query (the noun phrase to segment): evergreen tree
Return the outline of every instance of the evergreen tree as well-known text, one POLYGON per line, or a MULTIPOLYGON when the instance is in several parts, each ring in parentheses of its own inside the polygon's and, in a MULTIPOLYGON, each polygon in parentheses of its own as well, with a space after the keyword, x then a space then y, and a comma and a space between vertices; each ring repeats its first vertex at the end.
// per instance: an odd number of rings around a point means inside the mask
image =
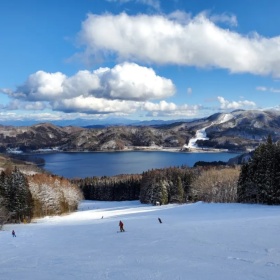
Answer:
POLYGON ((280 144, 273 144, 271 136, 269 136, 265 144, 261 144, 255 151, 253 155, 252 160, 242 166, 237 189, 238 201, 241 202, 262 203, 267 204, 280 204, 280 144))

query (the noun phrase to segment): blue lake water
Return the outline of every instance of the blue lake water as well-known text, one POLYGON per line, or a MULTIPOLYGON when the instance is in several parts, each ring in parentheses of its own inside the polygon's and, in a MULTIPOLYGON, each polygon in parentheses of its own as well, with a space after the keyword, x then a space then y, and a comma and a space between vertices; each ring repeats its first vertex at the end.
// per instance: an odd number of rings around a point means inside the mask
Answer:
POLYGON ((209 162, 214 161, 226 161, 238 155, 234 153, 193 153, 175 152, 153 151, 132 151, 128 152, 86 152, 68 153, 64 152, 40 154, 36 155, 36 157, 44 158, 45 162, 44 169, 54 174, 68 178, 81 178, 97 176, 111 176, 121 174, 140 174, 144 171, 151 170, 151 169, 185 165, 191 167, 198 161, 205 161, 209 162))

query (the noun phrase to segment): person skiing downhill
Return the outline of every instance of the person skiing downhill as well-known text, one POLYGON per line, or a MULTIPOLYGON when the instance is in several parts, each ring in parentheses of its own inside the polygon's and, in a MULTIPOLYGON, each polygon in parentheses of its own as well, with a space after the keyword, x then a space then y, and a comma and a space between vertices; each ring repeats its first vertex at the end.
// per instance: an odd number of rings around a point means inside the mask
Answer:
POLYGON ((123 227, 124 225, 122 221, 120 220, 119 224, 120 230, 120 232, 124 232, 125 231, 123 227))
POLYGON ((13 235, 11 236, 16 237, 15 231, 13 229, 12 234, 13 235))

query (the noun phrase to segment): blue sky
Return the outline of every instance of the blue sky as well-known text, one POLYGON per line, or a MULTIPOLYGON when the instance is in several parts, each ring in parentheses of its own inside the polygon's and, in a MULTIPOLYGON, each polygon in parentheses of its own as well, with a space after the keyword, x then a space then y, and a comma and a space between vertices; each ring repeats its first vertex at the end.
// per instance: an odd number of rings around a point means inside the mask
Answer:
POLYGON ((280 2, 273 0, 163 0, 50 0, 46 1, 30 0, 2 0, 0 6, 0 63, 0 122, 23 120, 42 122, 56 120, 86 119, 95 120, 110 118, 125 118, 142 120, 157 119, 172 119, 205 117, 217 112, 226 112, 238 109, 260 109, 278 106, 280 98, 280 34, 279 21, 280 2))

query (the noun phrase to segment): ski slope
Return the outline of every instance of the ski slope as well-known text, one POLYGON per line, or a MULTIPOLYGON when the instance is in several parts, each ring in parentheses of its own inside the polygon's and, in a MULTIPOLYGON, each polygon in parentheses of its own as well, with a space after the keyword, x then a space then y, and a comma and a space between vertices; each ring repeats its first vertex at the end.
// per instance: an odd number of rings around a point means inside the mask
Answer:
POLYGON ((225 114, 220 114, 219 118, 214 122, 213 122, 209 125, 203 128, 196 131, 196 133, 195 137, 190 139, 188 144, 183 146, 185 147, 183 148, 193 149, 191 150, 195 149, 195 150, 199 149, 198 145, 195 143, 199 140, 209 140, 209 138, 207 136, 206 129, 210 127, 215 124, 221 124, 226 122, 230 120, 235 117, 233 115, 228 113, 223 113, 225 114))
POLYGON ((49 217, 37 220, 30 224, 6 225, 0 233, 0 280, 24 280, 28 279, 45 280, 103 279, 122 280, 148 280, 152 279, 171 280, 187 279, 194 280, 275 280, 279 279, 280 265, 280 206, 249 205, 243 204, 215 204, 199 203, 191 204, 158 206, 142 205, 138 201, 128 202, 110 202, 82 201, 78 212, 60 217, 49 217), (124 222, 125 233, 118 233, 118 223, 120 219, 124 222), (13 238, 11 233, 13 228, 18 236, 13 238), (158 217, 163 221, 162 225, 158 221, 158 217))

